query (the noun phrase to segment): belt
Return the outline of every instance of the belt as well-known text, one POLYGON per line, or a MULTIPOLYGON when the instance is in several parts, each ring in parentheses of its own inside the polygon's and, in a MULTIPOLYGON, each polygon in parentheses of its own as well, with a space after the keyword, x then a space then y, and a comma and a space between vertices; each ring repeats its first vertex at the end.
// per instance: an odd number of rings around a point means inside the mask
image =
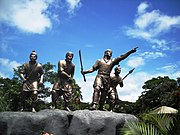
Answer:
POLYGON ((110 73, 102 72, 98 72, 99 75, 103 75, 110 76, 110 73))

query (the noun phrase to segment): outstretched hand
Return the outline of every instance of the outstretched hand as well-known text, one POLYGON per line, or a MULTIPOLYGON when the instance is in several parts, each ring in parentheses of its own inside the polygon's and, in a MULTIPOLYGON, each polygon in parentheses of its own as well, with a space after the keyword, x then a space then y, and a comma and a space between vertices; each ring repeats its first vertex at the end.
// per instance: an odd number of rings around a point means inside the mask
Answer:
POLYGON ((136 47, 132 49, 133 54, 135 51, 136 53, 136 51, 138 47, 136 47))

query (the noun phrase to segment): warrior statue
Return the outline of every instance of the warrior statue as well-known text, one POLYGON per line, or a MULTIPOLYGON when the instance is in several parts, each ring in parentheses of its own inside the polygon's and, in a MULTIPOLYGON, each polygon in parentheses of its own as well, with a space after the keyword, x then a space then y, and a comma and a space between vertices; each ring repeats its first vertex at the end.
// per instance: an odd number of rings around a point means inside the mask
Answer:
POLYGON ((119 75, 121 72, 121 68, 119 64, 114 70, 115 71, 114 74, 113 73, 110 77, 110 89, 109 89, 107 94, 110 104, 109 111, 113 111, 114 108, 117 100, 119 99, 118 96, 117 90, 116 88, 119 83, 120 87, 123 87, 123 81, 121 77, 119 75))
POLYGON ((123 85, 123 81, 127 76, 133 72, 135 68, 131 69, 128 73, 129 74, 126 74, 122 79, 119 75, 121 72, 121 68, 119 64, 114 70, 115 71, 113 75, 112 73, 110 76, 110 88, 107 93, 109 103, 110 103, 109 111, 113 111, 114 108, 117 103, 118 99, 119 101, 117 90, 116 88, 119 83, 120 86, 121 87, 125 86, 123 85))
POLYGON ((43 86, 43 76, 44 74, 42 65, 36 61, 38 56, 36 52, 34 51, 32 51, 29 57, 30 59, 30 61, 26 63, 23 64, 22 68, 20 68, 20 77, 23 81, 22 92, 21 98, 22 97, 21 103, 22 105, 21 111, 23 111, 25 107, 25 103, 26 99, 32 98, 32 112, 36 112, 35 107, 37 100, 38 93, 39 87, 39 86, 43 86))
POLYGON ((119 64, 119 62, 125 59, 131 54, 135 52, 137 48, 135 48, 130 51, 116 58, 111 58, 112 56, 112 51, 109 49, 107 49, 104 53, 104 57, 102 59, 98 59, 96 62, 89 70, 85 71, 81 71, 81 72, 83 75, 89 73, 91 73, 97 70, 98 70, 98 73, 95 79, 93 87, 94 87, 93 99, 92 104, 91 110, 96 110, 97 108, 98 103, 99 105, 99 110, 103 110, 103 106, 106 98, 107 92, 109 90, 110 84, 110 74, 114 66, 119 64))
POLYGON ((53 104, 52 109, 58 108, 57 107, 56 102, 58 98, 58 97, 63 95, 64 101, 64 109, 68 111, 71 111, 69 107, 68 107, 71 100, 72 92, 72 86, 73 78, 75 70, 75 66, 72 62, 73 57, 73 53, 72 52, 68 52, 67 51, 65 60, 60 60, 58 63, 58 69, 57 80, 53 86, 52 91, 52 102, 53 104))

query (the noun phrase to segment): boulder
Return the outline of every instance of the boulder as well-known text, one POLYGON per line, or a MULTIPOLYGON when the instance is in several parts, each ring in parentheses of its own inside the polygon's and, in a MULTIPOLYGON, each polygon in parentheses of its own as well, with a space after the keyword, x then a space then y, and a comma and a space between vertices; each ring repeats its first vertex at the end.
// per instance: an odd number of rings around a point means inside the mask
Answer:
POLYGON ((69 112, 62 110, 51 110, 47 109, 35 113, 29 112, 0 112, 0 135, 39 135, 44 131, 48 133, 52 133, 54 135, 116 135, 119 128, 123 126, 125 121, 128 120, 136 121, 138 119, 134 116, 129 114, 117 113, 105 111, 101 111, 95 110, 96 111, 83 110, 79 110, 71 112, 69 112))
POLYGON ((45 131, 49 133, 53 133, 55 135, 67 135, 67 132, 69 124, 67 115, 70 114, 66 111, 52 110, 44 110, 36 113, 28 112, 1 112, 0 115, 0 135, 40 135, 42 131, 45 131))
POLYGON ((138 119, 134 116, 129 114, 117 113, 105 111, 96 111, 82 110, 80 111, 76 111, 72 112, 72 116, 73 116, 69 127, 68 134, 69 135, 115 135, 117 134, 119 129, 123 126, 126 120, 138 121, 136 120, 138 119))

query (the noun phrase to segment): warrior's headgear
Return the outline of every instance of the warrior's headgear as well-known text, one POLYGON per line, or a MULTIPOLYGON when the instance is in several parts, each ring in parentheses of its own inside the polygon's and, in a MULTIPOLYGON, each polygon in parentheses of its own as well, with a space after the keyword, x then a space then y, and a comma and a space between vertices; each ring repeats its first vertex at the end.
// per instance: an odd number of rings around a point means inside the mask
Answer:
POLYGON ((35 51, 34 49, 30 54, 30 56, 31 58, 31 55, 35 55, 36 56, 36 60, 38 56, 36 52, 35 51))
POLYGON ((110 56, 112 56, 112 50, 111 49, 107 49, 104 53, 104 57, 105 56, 109 55, 106 53, 110 52, 110 56))
POLYGON ((71 52, 67 52, 66 55, 66 59, 67 57, 67 56, 71 55, 73 57, 74 54, 71 52))
POLYGON ((121 68, 119 64, 114 70, 116 71, 114 72, 118 71, 121 71, 121 68))

